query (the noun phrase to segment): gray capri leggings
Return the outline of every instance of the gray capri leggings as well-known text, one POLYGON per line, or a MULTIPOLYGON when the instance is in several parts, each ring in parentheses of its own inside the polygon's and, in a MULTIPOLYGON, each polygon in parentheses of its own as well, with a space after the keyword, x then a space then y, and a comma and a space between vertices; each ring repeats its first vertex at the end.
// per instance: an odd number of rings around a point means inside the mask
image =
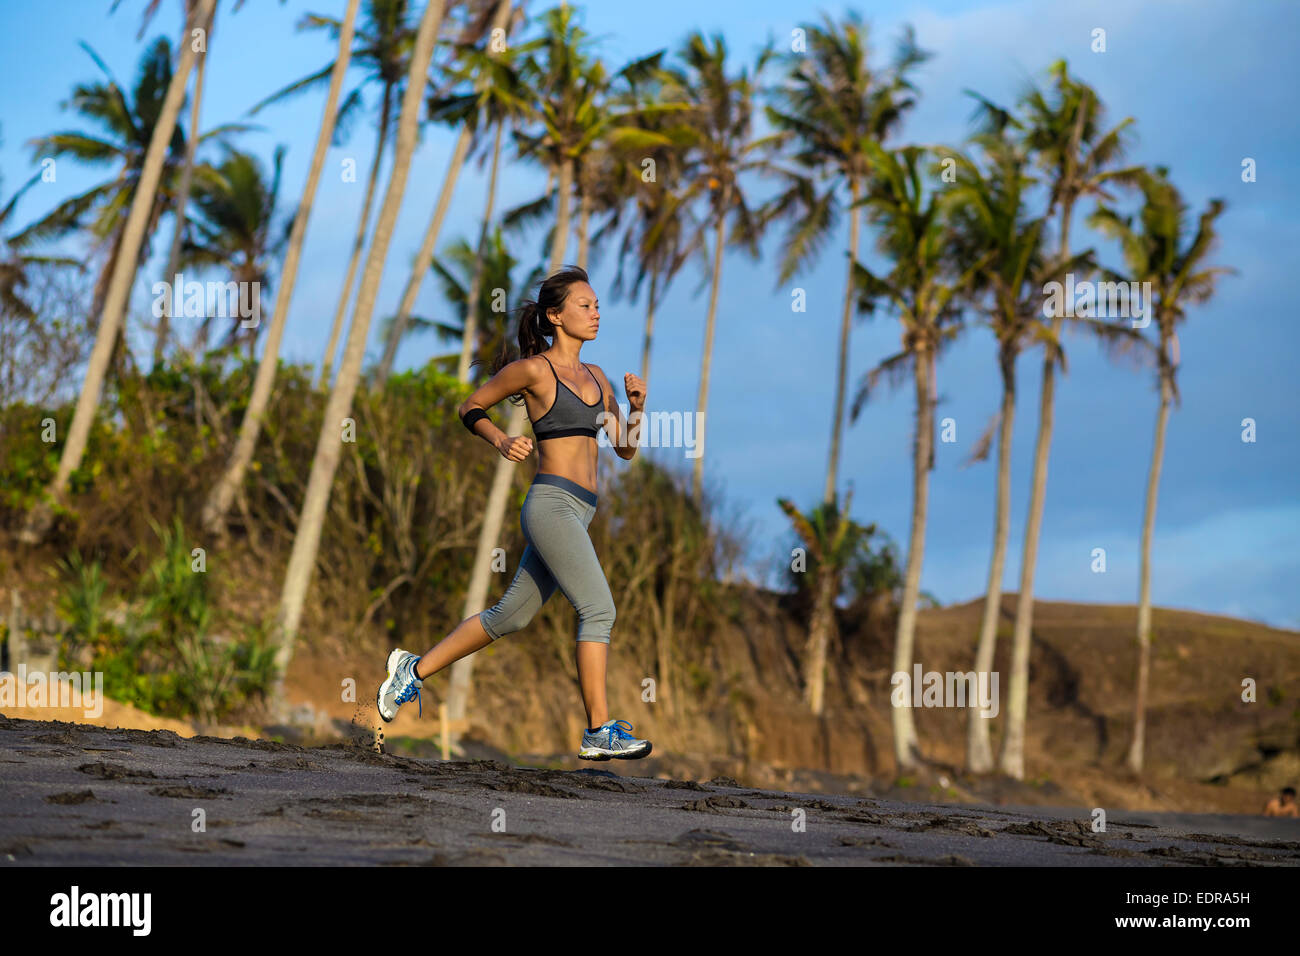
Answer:
POLYGON ((587 530, 596 510, 597 496, 575 482, 558 475, 539 473, 530 487, 521 510, 521 526, 527 545, 514 579, 499 602, 480 613, 480 621, 492 641, 524 628, 559 586, 578 614, 579 622, 576 640, 608 643, 616 614, 612 594, 587 530))

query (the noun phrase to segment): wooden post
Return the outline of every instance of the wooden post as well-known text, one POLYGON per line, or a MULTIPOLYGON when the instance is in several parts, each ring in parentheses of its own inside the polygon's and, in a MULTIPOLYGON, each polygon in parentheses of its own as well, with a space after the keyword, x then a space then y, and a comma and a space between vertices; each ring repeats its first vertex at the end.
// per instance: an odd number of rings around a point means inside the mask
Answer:
POLYGON ((21 600, 18 590, 15 588, 11 590, 11 611, 8 623, 9 631, 10 665, 12 672, 17 674, 19 666, 25 664, 28 656, 27 652, 26 639, 21 600))
POLYGON ((445 762, 450 760, 450 744, 448 722, 448 705, 444 700, 439 706, 442 759, 445 762))
POLYGON ((447 702, 440 702, 439 707, 440 730, 439 735, 441 744, 442 760, 446 761, 450 760, 451 737, 453 733, 458 735, 467 732, 470 728, 470 721, 466 719, 450 720, 447 702))

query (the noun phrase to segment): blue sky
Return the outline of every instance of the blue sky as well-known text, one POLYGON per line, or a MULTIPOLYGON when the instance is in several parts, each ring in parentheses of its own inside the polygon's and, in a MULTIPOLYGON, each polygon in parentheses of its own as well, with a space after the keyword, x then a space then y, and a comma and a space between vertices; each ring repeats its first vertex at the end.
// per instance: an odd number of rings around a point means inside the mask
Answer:
MULTIPOLYGON (((1164 164, 1196 213, 1214 196, 1227 202, 1216 261, 1236 267, 1210 304, 1193 308, 1182 336, 1181 405, 1171 415, 1154 544, 1154 602, 1300 628, 1300 496, 1296 495, 1300 425, 1294 386, 1297 331, 1288 297, 1300 247, 1300 137, 1293 119, 1300 80, 1292 39, 1300 30, 1300 7, 1284 0, 1147 2, 947 2, 795 5, 781 0, 662 0, 650 6, 596 0, 576 6, 611 64, 676 44, 692 28, 722 32, 738 60, 824 11, 862 10, 884 55, 906 22, 933 56, 915 75, 922 97, 896 142, 959 143, 969 131, 968 87, 1005 104, 1059 56, 1098 91, 1113 122, 1131 114, 1138 122, 1132 162, 1164 164), (1241 182, 1242 158, 1257 160, 1257 182, 1241 182), (1255 418, 1259 440, 1243 444, 1240 422, 1255 418), (1106 53, 1089 49, 1095 28, 1106 30, 1106 53)), ((806 508, 820 499, 825 475, 847 228, 842 224, 816 265, 791 283, 807 289, 808 312, 791 313, 789 287, 774 288, 775 236, 758 263, 732 252, 724 262, 710 400, 706 475, 749 528, 753 568, 787 553, 792 540, 774 499, 787 495, 806 508)), ((1035 592, 1045 599, 1130 603, 1136 599, 1139 530, 1157 401, 1152 375, 1112 363, 1089 341, 1069 340, 1070 372, 1057 386, 1056 425, 1035 592), (1096 547, 1108 551, 1104 575, 1089 569, 1096 547)), ((93 46, 123 83, 131 82, 144 43, 136 40, 141 3, 128 0, 110 17, 108 0, 66 0, 24 5, 0 2, 0 165, 6 196, 35 169, 28 139, 77 124, 58 108, 74 85, 99 75, 77 40, 93 46)), ((999 400, 992 338, 977 330, 946 353, 939 365, 940 416, 956 419, 959 440, 936 447, 923 587, 948 604, 983 593, 992 531, 993 465, 960 466, 999 400)), ((212 42, 204 126, 237 121, 265 94, 329 62, 333 51, 324 36, 293 29, 302 12, 341 13, 341 0, 279 3, 251 0, 237 15, 224 10, 212 42)), ((343 183, 337 171, 347 157, 368 168, 374 126, 358 122, 348 143, 331 151, 314 210, 283 352, 291 361, 319 361, 362 197, 363 183, 343 183)), ((881 395, 845 433, 840 484, 853 481, 855 517, 875 522, 905 546, 910 512, 911 392, 881 395)), ((708 298, 688 272, 660 306, 649 387, 649 407, 681 411, 694 407, 708 298)), ((376 313, 392 312, 445 171, 454 132, 428 130, 415 158, 376 313)), ((640 367, 641 307, 612 297, 613 255, 596 250, 591 274, 602 303, 602 334, 583 351, 615 381, 640 367)), ((277 143, 288 146, 283 194, 287 211, 303 184, 324 92, 266 110, 255 119, 266 127, 239 140, 268 161, 277 143)), ((1003 586, 1016 588, 1036 426, 1040 356, 1023 357, 1014 452, 1012 541, 1003 586)), ((884 314, 855 324, 851 342, 850 383, 898 346, 898 321, 884 314)), ((62 162, 57 181, 30 191, 16 218, 24 224, 103 175, 62 162)), ((483 200, 485 175, 471 167, 462 175, 440 244, 471 234, 483 200)), ((499 209, 533 198, 545 183, 539 171, 516 162, 503 179, 499 209)), ((142 315, 163 265, 155 260, 142 268, 133 309, 142 315)), ((1072 243, 1096 245, 1104 262, 1120 265, 1115 248, 1083 227, 1080 215, 1072 243)), ((178 34, 180 2, 166 4, 147 36, 178 34)), ((430 338, 403 347, 398 364, 415 366, 436 350, 430 338)), ((418 307, 422 315, 448 312, 427 280, 418 307)), ((540 231, 512 246, 529 265, 540 256, 540 231)), ((689 468, 680 449, 653 453, 689 468)), ((610 455, 603 467, 627 467, 610 455)))

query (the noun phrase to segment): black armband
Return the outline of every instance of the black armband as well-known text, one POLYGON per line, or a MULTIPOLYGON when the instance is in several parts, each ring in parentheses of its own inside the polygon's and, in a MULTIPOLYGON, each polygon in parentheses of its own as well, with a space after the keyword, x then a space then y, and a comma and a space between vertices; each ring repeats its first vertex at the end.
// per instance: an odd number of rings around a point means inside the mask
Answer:
POLYGON ((477 436, 475 428, 477 421, 484 419, 490 419, 486 412, 481 408, 476 407, 464 414, 461 419, 466 428, 473 434, 477 436))

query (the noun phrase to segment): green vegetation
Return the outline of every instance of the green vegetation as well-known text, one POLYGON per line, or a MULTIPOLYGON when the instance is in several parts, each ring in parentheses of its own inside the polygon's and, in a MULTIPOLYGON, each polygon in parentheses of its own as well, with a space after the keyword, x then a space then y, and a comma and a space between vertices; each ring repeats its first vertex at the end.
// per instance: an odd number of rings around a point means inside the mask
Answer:
POLYGON ((60 668, 79 666, 105 675, 105 694, 153 714, 172 717, 196 716, 211 723, 245 711, 250 703, 261 698, 273 677, 273 655, 264 628, 254 627, 235 637, 213 634, 210 578, 196 571, 183 527, 178 517, 170 528, 155 527, 160 549, 138 580, 134 596, 110 595, 99 560, 87 564, 76 549, 60 565, 67 581, 60 595, 60 611, 69 629, 60 651, 60 668), (123 613, 113 616, 108 609, 113 602, 122 605, 123 613))

